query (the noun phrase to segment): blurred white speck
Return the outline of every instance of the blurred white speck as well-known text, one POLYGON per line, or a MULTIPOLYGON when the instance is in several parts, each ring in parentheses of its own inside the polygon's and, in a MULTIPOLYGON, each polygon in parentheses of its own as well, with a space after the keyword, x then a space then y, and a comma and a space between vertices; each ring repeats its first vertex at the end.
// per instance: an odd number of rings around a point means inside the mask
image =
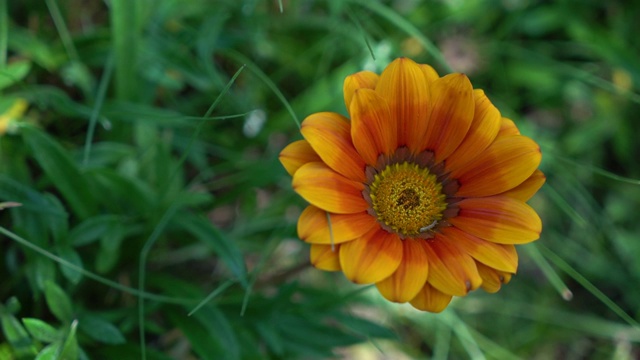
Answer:
POLYGON ((106 130, 111 130, 112 126, 112 123, 107 119, 103 117, 102 116, 99 120, 102 127, 106 130))
POLYGON ((266 121, 266 112, 260 109, 249 112, 245 118, 243 128, 243 132, 246 137, 252 138, 256 136, 261 130, 263 126, 266 121))

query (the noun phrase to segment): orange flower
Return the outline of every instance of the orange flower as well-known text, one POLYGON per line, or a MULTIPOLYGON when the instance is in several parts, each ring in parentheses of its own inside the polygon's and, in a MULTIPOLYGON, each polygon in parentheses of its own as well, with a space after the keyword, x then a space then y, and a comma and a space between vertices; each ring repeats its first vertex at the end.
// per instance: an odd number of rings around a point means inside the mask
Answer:
POLYGON ((280 153, 280 160, 293 179, 293 189, 311 204, 303 211, 298 222, 298 237, 311 244, 311 262, 317 268, 329 271, 342 271, 350 281, 361 284, 375 283, 380 293, 392 302, 410 302, 416 309, 439 312, 446 308, 453 296, 463 296, 480 287, 494 293, 516 273, 518 258, 514 245, 538 240, 542 225, 538 214, 525 203, 544 184, 545 176, 537 169, 541 159, 540 147, 529 138, 521 135, 512 121, 502 117, 482 91, 474 89, 464 74, 452 74, 440 77, 431 66, 418 64, 407 58, 395 59, 380 75, 365 70, 347 77, 344 83, 344 99, 351 118, 328 112, 312 114, 303 121, 301 131, 305 139, 291 143, 280 153))

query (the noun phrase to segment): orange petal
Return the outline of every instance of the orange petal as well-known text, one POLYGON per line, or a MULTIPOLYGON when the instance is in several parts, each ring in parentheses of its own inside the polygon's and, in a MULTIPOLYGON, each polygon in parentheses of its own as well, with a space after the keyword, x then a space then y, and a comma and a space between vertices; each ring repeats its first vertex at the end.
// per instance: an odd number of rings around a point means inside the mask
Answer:
POLYGON ((507 196, 512 197, 525 202, 529 200, 542 186, 545 183, 546 179, 545 175, 537 168, 532 175, 526 180, 521 184, 512 189, 501 194, 507 196))
POLYGON ((501 138, 503 136, 516 135, 520 135, 520 133, 517 127, 514 122, 510 119, 506 118, 502 117, 504 118, 501 118, 501 124, 500 129, 498 134, 501 138))
POLYGON ((455 196, 466 197, 478 197, 495 195, 514 188, 522 183, 533 173, 540 163, 541 159, 540 147, 532 140, 524 136, 509 136, 507 137, 500 137, 476 158, 470 165, 452 172, 450 176, 458 181, 460 186, 455 196))
POLYGON ((500 113, 485 95, 482 90, 473 90, 475 105, 474 117, 466 136, 458 148, 447 158, 445 163, 447 172, 461 167, 468 163, 483 152, 495 139, 499 131, 501 120, 500 113))
POLYGON ((521 244, 530 242, 538 239, 542 228, 542 223, 537 213, 530 206, 519 200, 505 196, 494 196, 483 198, 468 198, 457 203, 460 209, 458 216, 447 219, 451 224, 466 232, 488 241, 505 244, 521 244))
POLYGON ((313 205, 321 209, 332 213, 341 214, 351 214, 363 212, 369 207, 361 194, 364 187, 362 183, 350 180, 328 168, 324 163, 314 162, 306 164, 299 168, 294 175, 292 183, 293 189, 307 201, 313 205))
POLYGON ((306 242, 320 244, 337 244, 354 239, 361 236, 377 225, 377 220, 366 212, 351 214, 331 214, 310 204, 302 213, 299 218, 297 228, 299 237, 306 242), (329 226, 328 218, 331 220, 331 226, 329 226))
POLYGON ((434 287, 447 294, 459 296, 464 296, 471 290, 478 288, 481 284, 481 280, 476 269, 475 262, 469 255, 463 252, 455 246, 451 240, 441 234, 437 234, 433 239, 422 242, 429 259, 429 267, 428 282, 434 287))
POLYGON ((350 241, 341 245, 340 254, 340 263, 343 271, 346 277, 353 282, 362 284, 375 283, 380 281, 394 273, 401 263, 403 255, 403 249, 402 242, 396 234, 392 234, 378 227, 376 227, 360 238, 350 241))
POLYGON ((497 269, 504 271, 515 273, 518 265, 518 256, 514 246, 509 244, 499 244, 480 239, 457 228, 452 226, 441 229, 442 235, 446 237, 461 250, 465 252, 478 261, 497 269))
POLYGON ((428 149, 434 151, 436 163, 446 159, 460 144, 465 137, 470 127, 474 117, 475 105, 472 85, 464 74, 449 74, 431 83, 430 88, 432 99, 431 105, 432 109, 425 135, 420 142, 421 149, 428 149))
POLYGON ((494 293, 500 290, 502 284, 506 284, 510 281, 512 274, 496 270, 481 263, 477 263, 477 266, 479 273, 483 280, 482 287, 484 290, 490 293, 494 293))
POLYGON ((397 127, 395 123, 391 121, 389 108, 385 99, 372 90, 368 89, 360 89, 355 92, 350 108, 351 120, 351 136, 354 146, 367 164, 375 166, 379 155, 384 154, 391 155, 395 151, 397 144, 397 127))
POLYGON ((429 105, 429 91, 425 74, 420 66, 408 58, 398 58, 388 65, 381 75, 375 90, 388 101, 391 116, 390 121, 398 126, 398 147, 407 146, 415 153, 421 151, 417 147, 426 130, 429 105))
POLYGON ((330 271, 340 271, 341 269, 339 259, 339 253, 340 245, 336 244, 332 249, 332 245, 316 244, 311 244, 310 257, 310 261, 313 266, 321 270, 330 271))
POLYGON ((402 261, 398 268, 392 275, 377 283, 376 285, 381 294, 390 301, 402 303, 409 301, 414 298, 423 287, 426 282, 428 274, 428 258, 422 244, 420 244, 423 240, 406 239, 402 241, 403 247, 403 254, 402 261))
POLYGON ((347 119, 341 115, 335 113, 325 112, 313 114, 306 118, 301 125, 301 130, 302 134, 321 159, 331 168, 337 172, 352 180, 359 181, 365 181, 365 164, 351 142, 350 125, 347 119))
POLYGON ((368 89, 375 89, 378 81, 379 77, 378 75, 370 71, 363 71, 347 76, 345 79, 343 87, 343 91, 346 108, 348 110, 350 109, 350 105, 354 94, 357 89, 365 88, 368 89))
POLYGON ((439 79, 439 76, 435 69, 429 65, 425 64, 419 64, 420 68, 422 71, 428 83, 434 82, 435 80, 439 79))
POLYGON ((316 162, 321 161, 320 157, 314 151, 306 140, 301 140, 290 143, 282 150, 279 156, 279 160, 286 170, 292 177, 299 167, 309 162, 316 162))
POLYGON ((422 289, 418 293, 415 298, 410 301, 411 305, 417 309, 424 311, 430 311, 428 312, 438 313, 444 310, 449 304, 452 298, 452 296, 444 293, 433 287, 427 282, 422 289))

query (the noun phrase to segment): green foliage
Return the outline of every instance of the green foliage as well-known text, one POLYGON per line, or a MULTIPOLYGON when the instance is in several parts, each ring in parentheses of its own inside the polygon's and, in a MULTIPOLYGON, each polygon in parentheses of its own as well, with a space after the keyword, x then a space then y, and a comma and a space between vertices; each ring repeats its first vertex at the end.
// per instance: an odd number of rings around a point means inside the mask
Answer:
POLYGON ((0 359, 175 359, 297 359, 370 356, 397 358, 634 358, 639 356, 640 276, 637 205, 640 201, 640 148, 633 135, 639 133, 640 41, 636 34, 640 8, 635 2, 517 1, 233 1, 179 0, 87 2, 75 1, 0 1, 0 120, 8 120, 7 132, 0 126, 0 297, 0 359), (296 239, 295 221, 305 203, 291 191, 290 179, 276 159, 280 150, 299 135, 299 122, 314 111, 345 112, 341 90, 344 76, 365 68, 378 71, 399 55, 434 65, 441 75, 451 71, 467 72, 476 88, 483 88, 494 104, 541 144, 547 184, 531 203, 543 217, 544 229, 540 242, 522 252, 518 276, 498 294, 474 293, 437 315, 416 313, 405 306, 387 303, 366 288, 350 284, 340 276, 308 269, 308 247, 296 239))

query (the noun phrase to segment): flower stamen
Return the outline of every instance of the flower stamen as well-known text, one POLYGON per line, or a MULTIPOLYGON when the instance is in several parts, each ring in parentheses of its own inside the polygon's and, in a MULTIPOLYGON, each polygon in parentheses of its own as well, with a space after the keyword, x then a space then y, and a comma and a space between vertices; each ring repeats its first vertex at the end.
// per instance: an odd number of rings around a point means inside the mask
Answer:
POLYGON ((375 174, 368 189, 371 206, 374 214, 383 228, 388 231, 397 233, 401 238, 416 237, 422 237, 429 235, 443 217, 443 212, 447 207, 446 196, 442 190, 442 185, 435 174, 430 173, 428 168, 424 168, 412 162, 388 164, 382 171, 375 174))

